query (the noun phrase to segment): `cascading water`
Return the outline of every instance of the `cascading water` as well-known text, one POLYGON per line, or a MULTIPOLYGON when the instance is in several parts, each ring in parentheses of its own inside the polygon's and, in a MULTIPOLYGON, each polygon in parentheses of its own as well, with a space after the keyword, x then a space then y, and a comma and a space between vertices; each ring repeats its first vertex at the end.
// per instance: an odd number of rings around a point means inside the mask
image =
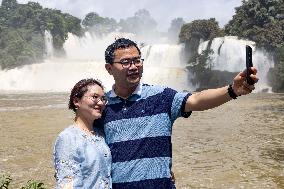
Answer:
MULTIPOLYGON (((84 37, 80 38, 69 33, 68 40, 64 43, 64 48, 66 52, 66 58, 62 59, 50 58, 46 59, 44 63, 29 65, 6 71, 0 71, 0 81, 1 79, 0 88, 1 91, 22 91, 43 92, 47 91, 58 92, 65 92, 69 91, 75 83, 81 79, 91 77, 100 79, 108 91, 114 82, 112 78, 107 72, 104 67, 104 52, 107 46, 113 42, 118 35, 113 33, 101 39, 88 33, 84 37)), ((159 84, 169 86, 178 90, 193 90, 188 86, 187 71, 184 69, 185 65, 182 60, 183 45, 172 45, 162 44, 160 45, 151 45, 141 48, 143 58, 145 58, 144 66, 143 81, 150 84, 159 84)), ((135 40, 133 35, 127 34, 118 34, 121 36, 128 37, 135 40)))
MULTIPOLYGON (((103 83, 107 90, 110 89, 114 81, 104 68, 104 52, 107 46, 112 43, 115 38, 123 36, 135 40, 135 36, 128 34, 119 34, 113 33, 101 39, 91 35, 90 33, 86 33, 85 36, 80 38, 69 33, 68 40, 65 42, 64 47, 66 54, 66 58, 62 59, 53 58, 52 38, 49 32, 46 32, 46 46, 48 57, 43 63, 28 65, 9 70, 0 71, 0 91, 25 91, 42 92, 46 91, 59 92, 68 92, 74 84, 81 79, 91 77, 100 79, 103 83)), ((186 90, 192 91, 196 88, 188 81, 190 76, 185 68, 186 65, 183 59, 184 49, 184 45, 153 44, 155 45, 147 45, 141 48, 142 56, 145 60, 144 65, 143 82, 151 84, 158 84, 168 86, 180 90, 186 90)), ((253 63, 258 69, 258 73, 260 80, 256 87, 258 92, 270 88, 267 84, 266 76, 268 71, 274 64, 272 58, 263 50, 255 50, 253 41, 240 40, 235 37, 223 37, 214 39, 211 44, 211 48, 214 52, 210 63, 213 69, 235 72, 239 72, 245 68, 245 45, 251 45, 253 48, 253 63)), ((200 43, 199 49, 199 53, 207 47, 209 41, 200 43)))
MULTIPOLYGON (((265 91, 271 92, 271 87, 268 86, 267 78, 267 74, 270 68, 274 66, 274 62, 272 58, 265 50, 261 49, 255 49, 255 43, 251 41, 237 39, 237 37, 231 36, 227 36, 225 37, 217 38, 213 39, 210 47, 213 51, 213 54, 209 57, 211 57, 210 64, 212 69, 217 70, 235 72, 239 72, 245 69, 246 63, 245 64, 246 59, 246 55, 245 48, 246 45, 250 45, 253 49, 253 53, 252 58, 254 66, 258 69, 258 76, 260 80, 256 85, 256 92, 265 91)), ((208 41, 200 43, 198 51, 200 53, 208 47, 208 41)))
POLYGON ((144 66, 143 81, 146 83, 155 84, 159 84, 171 87, 175 89, 180 91, 185 90, 189 90, 191 91, 195 88, 189 84, 188 73, 184 66, 186 66, 183 54, 184 50, 184 45, 175 45, 161 44, 159 45, 147 45, 141 49, 142 56, 145 60, 144 62, 144 66))
POLYGON ((45 34, 44 38, 45 42, 45 52, 46 58, 52 58, 53 56, 53 49, 54 51, 53 46, 53 38, 50 32, 46 30, 45 29, 45 34))

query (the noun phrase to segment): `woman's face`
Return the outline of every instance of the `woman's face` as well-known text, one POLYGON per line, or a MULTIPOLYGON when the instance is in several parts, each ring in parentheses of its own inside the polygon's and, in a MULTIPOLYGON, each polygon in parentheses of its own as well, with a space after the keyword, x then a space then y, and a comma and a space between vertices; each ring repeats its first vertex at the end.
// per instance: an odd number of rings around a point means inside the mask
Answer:
POLYGON ((80 116, 85 119, 93 121, 94 120, 100 118, 105 107, 106 99, 104 95, 104 91, 103 90, 99 85, 93 84, 94 85, 90 85, 86 88, 88 89, 82 97, 81 99, 77 100, 77 102, 74 102, 75 106, 78 108, 76 112, 78 117, 79 116, 80 116))

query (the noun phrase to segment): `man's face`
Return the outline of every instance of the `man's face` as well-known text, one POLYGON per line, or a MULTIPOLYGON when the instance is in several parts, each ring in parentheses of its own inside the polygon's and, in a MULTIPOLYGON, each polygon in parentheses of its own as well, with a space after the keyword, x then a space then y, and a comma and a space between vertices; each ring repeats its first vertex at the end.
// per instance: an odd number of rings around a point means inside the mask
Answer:
POLYGON ((106 64, 106 68, 108 72, 112 75, 113 75, 115 82, 116 85, 123 87, 130 88, 134 87, 138 85, 142 76, 143 70, 143 64, 139 65, 132 63, 127 67, 123 67, 123 65, 119 62, 133 60, 141 59, 138 51, 135 46, 130 46, 130 47, 118 49, 114 51, 115 57, 113 63, 114 64, 106 64))

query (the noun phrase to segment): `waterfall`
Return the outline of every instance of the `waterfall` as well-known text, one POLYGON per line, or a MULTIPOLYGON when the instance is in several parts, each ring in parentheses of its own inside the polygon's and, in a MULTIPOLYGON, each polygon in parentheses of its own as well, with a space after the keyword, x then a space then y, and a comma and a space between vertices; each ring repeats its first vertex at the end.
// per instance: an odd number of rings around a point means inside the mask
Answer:
MULTIPOLYGON (((254 65, 258 70, 258 76, 260 80, 256 85, 256 92, 261 92, 259 91, 267 90, 271 93, 271 88, 268 84, 267 78, 267 74, 270 68, 274 66, 274 62, 272 57, 263 49, 259 49, 255 48, 255 42, 246 40, 237 39, 237 37, 231 36, 225 36, 227 37, 214 38, 212 42, 210 47, 213 51, 213 53, 210 57, 211 59, 209 63, 212 69, 217 70, 235 72, 239 72, 245 69, 246 65, 246 58, 245 45, 249 45, 253 48, 252 60, 254 65)), ((200 53, 207 48, 209 42, 205 41, 200 44, 198 51, 200 53)))
POLYGON ((192 91, 196 88, 189 83, 188 74, 187 70, 185 68, 186 65, 183 54, 184 54, 184 45, 155 44, 157 45, 147 45, 141 49, 142 56, 145 60, 144 61, 144 66, 143 81, 147 83, 154 84, 158 84, 171 87, 175 89, 180 91, 184 90, 188 90, 192 91))
POLYGON ((53 38, 50 32, 50 31, 45 30, 44 41, 45 39, 45 50, 46 58, 52 58, 53 56, 53 49, 54 51, 53 46, 53 38))
MULTIPOLYGON (((80 38, 71 34, 68 35, 68 39, 63 46, 66 53, 65 59, 47 58, 44 63, 28 65, 9 70, 4 70, 0 71, 0 81, 5 81, 0 83, 0 91, 21 91, 44 92, 48 91, 55 92, 68 92, 73 87, 75 83, 81 79, 91 77, 100 79, 108 91, 114 82, 111 76, 107 72, 104 67, 104 52, 107 46, 112 43, 117 36, 122 34, 111 34, 101 39, 91 35, 89 32, 85 36, 80 38)), ((193 90, 188 87, 187 71, 184 69, 185 65, 182 60, 183 45, 154 44, 141 48, 142 57, 145 58, 144 65, 143 82, 151 84, 158 84, 168 86, 180 90, 193 90)), ((129 34, 123 34, 124 37, 134 38, 129 34)))
MULTIPOLYGON (((112 43, 114 39, 121 36, 135 40, 135 36, 128 34, 122 34, 112 33, 102 39, 87 33, 82 38, 69 34, 67 40, 64 45, 64 49, 66 53, 66 57, 60 59, 52 57, 53 52, 52 43, 52 38, 49 32, 45 31, 46 46, 49 56, 43 63, 27 65, 9 70, 0 70, 0 91, 17 92, 15 91, 28 92, 44 92, 48 91, 57 92, 68 92, 79 79, 94 77, 101 80, 108 91, 114 82, 112 78, 107 72, 104 67, 104 52, 108 45, 112 43)), ((188 73, 185 68, 186 64, 184 58, 184 45, 153 44, 151 45, 146 45, 141 48, 142 58, 144 58, 144 71, 142 81, 149 84, 157 84, 171 87, 180 91, 184 90, 193 91, 197 88, 189 82, 193 75, 188 73)), ((251 45, 253 48, 253 63, 258 69, 258 75, 260 79, 256 85, 257 91, 270 88, 267 83, 266 77, 269 68, 274 66, 273 60, 266 51, 255 48, 255 43, 251 41, 240 40, 235 37, 223 37, 214 39, 211 44, 211 48, 214 52, 211 57, 211 65, 213 69, 235 72, 241 71, 245 69, 245 45, 251 45)), ((207 47, 209 41, 200 43, 199 49, 199 53, 207 47)))

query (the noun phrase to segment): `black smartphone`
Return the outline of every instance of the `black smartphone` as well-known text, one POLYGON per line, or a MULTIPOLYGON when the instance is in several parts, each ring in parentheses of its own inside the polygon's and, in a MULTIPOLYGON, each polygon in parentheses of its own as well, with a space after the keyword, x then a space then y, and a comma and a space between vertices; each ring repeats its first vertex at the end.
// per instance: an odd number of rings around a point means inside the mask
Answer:
POLYGON ((255 83, 253 79, 249 76, 252 74, 251 67, 253 67, 252 58, 252 48, 250 46, 246 45, 246 71, 247 69, 246 74, 246 78, 247 82, 249 85, 253 85, 255 83))

